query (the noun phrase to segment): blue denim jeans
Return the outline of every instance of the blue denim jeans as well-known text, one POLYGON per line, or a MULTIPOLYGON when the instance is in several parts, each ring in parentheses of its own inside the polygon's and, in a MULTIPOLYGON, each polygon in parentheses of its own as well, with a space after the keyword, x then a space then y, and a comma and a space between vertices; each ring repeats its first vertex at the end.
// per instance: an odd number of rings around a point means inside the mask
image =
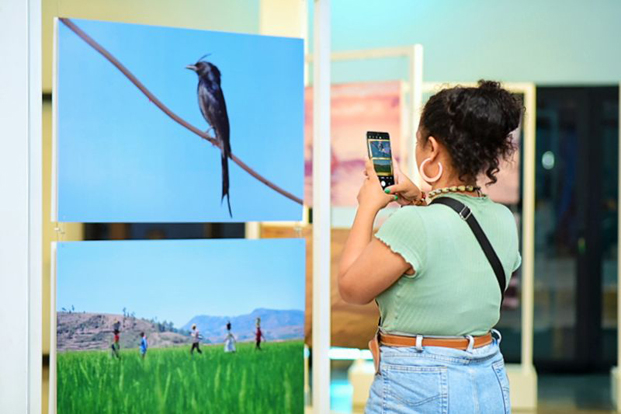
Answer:
POLYGON ((395 347, 381 346, 380 374, 375 376, 365 410, 366 414, 415 414, 499 414, 510 413, 509 386, 502 355, 499 348, 499 339, 494 338, 492 344, 466 351, 443 347, 395 347))

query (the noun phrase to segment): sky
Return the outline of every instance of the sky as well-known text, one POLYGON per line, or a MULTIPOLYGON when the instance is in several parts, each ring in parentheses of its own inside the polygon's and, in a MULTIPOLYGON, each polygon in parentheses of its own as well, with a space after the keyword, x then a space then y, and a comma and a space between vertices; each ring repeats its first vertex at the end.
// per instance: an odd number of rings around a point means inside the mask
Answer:
POLYGON ((180 328, 196 315, 235 316, 249 313, 258 308, 286 310, 305 310, 305 239, 266 239, 260 240, 220 239, 211 240, 104 241, 62 242, 57 244, 57 311, 74 306, 76 312, 121 314, 124 307, 138 317, 171 321, 180 328))
MULTIPOLYGON (((219 150, 173 121, 154 105, 117 69, 59 21, 57 34, 58 46, 57 86, 54 93, 57 100, 58 195, 59 222, 202 222, 300 220, 302 213, 301 206, 269 188, 229 160, 231 201, 233 219, 229 218, 226 201, 221 204, 221 166, 219 150)), ((282 38, 83 20, 75 19, 74 23, 104 47, 124 65, 172 111, 199 129, 207 131, 209 127, 200 112, 197 100, 198 75, 185 68, 209 52, 207 60, 216 65, 222 73, 222 86, 229 116, 231 135, 230 140, 233 153, 269 180, 299 197, 303 197, 303 125, 304 121, 303 42, 299 39, 282 38)))

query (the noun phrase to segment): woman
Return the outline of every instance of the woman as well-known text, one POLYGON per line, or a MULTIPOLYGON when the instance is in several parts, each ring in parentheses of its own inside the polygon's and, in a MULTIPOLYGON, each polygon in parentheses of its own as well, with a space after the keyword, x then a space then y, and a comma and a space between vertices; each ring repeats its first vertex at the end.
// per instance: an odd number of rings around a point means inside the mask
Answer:
POLYGON ((492 329, 498 321, 502 295, 495 272, 469 226, 457 213, 447 206, 427 203, 437 198, 450 197, 466 205, 479 223, 501 262, 506 282, 521 263, 515 219, 509 209, 492 201, 476 186, 477 178, 484 174, 491 184, 495 183, 500 158, 509 159, 514 150, 510 135, 518 126, 522 112, 522 104, 496 82, 480 81, 478 88, 457 87, 443 90, 430 98, 423 111, 417 136, 416 159, 421 176, 433 188, 426 196, 404 175, 397 173, 397 184, 383 191, 371 163, 367 161, 366 178, 358 194, 359 207, 339 264, 339 289, 344 301, 363 305, 375 299, 380 308, 379 347, 379 365, 366 407, 366 413, 510 413, 509 388, 502 355, 499 349, 500 335, 491 335, 492 329), (402 205, 373 236, 373 223, 377 212, 394 200, 402 205))
POLYGON ((231 331, 232 327, 230 321, 226 324, 227 334, 224 341, 224 349, 225 353, 235 353, 236 351, 236 340, 234 336, 231 331))

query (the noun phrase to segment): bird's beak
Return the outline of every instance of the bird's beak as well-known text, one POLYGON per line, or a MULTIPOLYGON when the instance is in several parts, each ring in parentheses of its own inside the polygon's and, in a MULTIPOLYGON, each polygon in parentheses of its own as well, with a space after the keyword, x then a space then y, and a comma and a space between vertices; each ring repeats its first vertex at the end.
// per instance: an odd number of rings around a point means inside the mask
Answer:
POLYGON ((196 71, 197 69, 198 68, 194 65, 188 65, 187 67, 186 65, 186 69, 193 70, 191 71, 196 71))

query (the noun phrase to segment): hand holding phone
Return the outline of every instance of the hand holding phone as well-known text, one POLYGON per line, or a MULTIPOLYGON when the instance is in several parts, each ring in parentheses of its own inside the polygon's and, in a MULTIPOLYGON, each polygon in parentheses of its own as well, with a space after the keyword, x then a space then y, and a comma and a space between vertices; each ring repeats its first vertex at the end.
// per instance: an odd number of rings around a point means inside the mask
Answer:
POLYGON ((402 172, 395 175, 397 183, 389 188, 389 194, 394 194, 398 195, 397 203, 402 206, 411 205, 426 205, 424 193, 406 176, 402 172))
POLYGON ((383 190, 384 189, 395 184, 394 171, 392 160, 392 154, 389 135, 387 132, 381 132, 367 131, 367 146, 369 158, 372 162, 376 173, 379 179, 380 184, 383 190))

